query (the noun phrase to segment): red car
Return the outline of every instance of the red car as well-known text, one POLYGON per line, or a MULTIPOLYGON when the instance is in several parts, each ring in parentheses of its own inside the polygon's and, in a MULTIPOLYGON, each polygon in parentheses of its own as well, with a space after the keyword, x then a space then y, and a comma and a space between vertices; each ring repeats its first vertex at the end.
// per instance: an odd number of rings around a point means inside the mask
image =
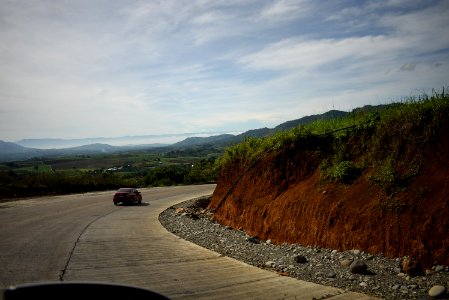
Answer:
POLYGON ((125 204, 141 204, 142 200, 142 196, 140 192, 137 189, 133 188, 121 188, 114 193, 113 201, 116 206, 120 203, 125 204))

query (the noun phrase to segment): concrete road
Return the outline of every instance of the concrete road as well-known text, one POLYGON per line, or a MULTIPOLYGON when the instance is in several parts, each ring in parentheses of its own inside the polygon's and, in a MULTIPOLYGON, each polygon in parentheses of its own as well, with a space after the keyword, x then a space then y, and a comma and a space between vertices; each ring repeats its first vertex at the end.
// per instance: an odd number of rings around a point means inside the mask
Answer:
POLYGON ((0 288, 18 284, 48 281, 90 281, 114 283, 137 286, 155 291, 173 299, 237 299, 374 299, 362 294, 354 293, 280 276, 275 273, 259 269, 220 255, 183 240, 166 231, 158 221, 158 215, 164 210, 175 203, 213 193, 214 185, 143 189, 143 204, 136 206, 113 206, 112 201, 112 192, 106 192, 43 198, 11 202, 0 204, 0 288))

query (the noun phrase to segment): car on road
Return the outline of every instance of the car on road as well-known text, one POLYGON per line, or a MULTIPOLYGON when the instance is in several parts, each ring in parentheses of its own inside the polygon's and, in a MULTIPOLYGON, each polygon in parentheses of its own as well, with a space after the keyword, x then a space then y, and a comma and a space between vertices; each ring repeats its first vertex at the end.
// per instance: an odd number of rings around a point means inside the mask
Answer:
POLYGON ((142 196, 140 192, 135 188, 119 188, 115 193, 113 198, 113 202, 116 206, 120 203, 125 204, 141 204, 142 200, 142 196))

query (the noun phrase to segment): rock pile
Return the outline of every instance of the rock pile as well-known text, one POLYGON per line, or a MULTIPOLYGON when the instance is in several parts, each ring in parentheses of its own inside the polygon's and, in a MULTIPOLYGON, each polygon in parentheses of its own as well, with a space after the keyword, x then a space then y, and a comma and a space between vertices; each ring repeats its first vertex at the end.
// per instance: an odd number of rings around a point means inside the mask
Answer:
POLYGON ((316 246, 306 246, 295 244, 273 245, 270 240, 264 241, 252 236, 248 236, 245 232, 220 225, 213 220, 213 214, 206 209, 207 204, 204 198, 185 202, 172 207, 161 214, 159 218, 163 226, 173 233, 185 239, 208 249, 258 267, 275 272, 281 275, 371 295, 387 299, 449 299, 447 288, 449 284, 449 267, 438 265, 428 270, 422 270, 410 257, 389 259, 381 254, 373 255, 357 249, 341 252, 316 246))

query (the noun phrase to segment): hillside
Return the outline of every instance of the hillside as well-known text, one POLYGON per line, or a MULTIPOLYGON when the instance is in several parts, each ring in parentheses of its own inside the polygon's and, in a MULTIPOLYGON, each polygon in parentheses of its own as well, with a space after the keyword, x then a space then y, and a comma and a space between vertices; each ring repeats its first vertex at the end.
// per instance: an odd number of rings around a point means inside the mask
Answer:
POLYGON ((213 209, 216 220, 225 225, 244 230, 249 234, 263 240, 271 239, 275 243, 299 243, 303 245, 314 245, 342 250, 358 249, 373 253, 383 253, 390 257, 411 256, 419 260, 425 268, 437 264, 449 265, 449 237, 447 233, 449 226, 449 135, 449 95, 444 93, 429 98, 391 105, 380 110, 356 111, 343 118, 325 122, 319 121, 264 139, 251 139, 229 148, 221 159, 217 187, 212 197, 209 208, 213 209))
POLYGON ((347 116, 347 112, 335 110, 331 110, 323 114, 313 115, 308 116, 298 119, 285 122, 275 127, 274 130, 275 132, 280 131, 289 130, 300 125, 306 125, 313 122, 320 120, 326 120, 339 118, 347 116))
POLYGON ((34 156, 38 155, 42 152, 38 149, 35 149, 24 147, 14 143, 2 141, 0 139, 0 161, 9 161, 18 160, 31 157, 34 156))
POLYGON ((0 153, 11 153, 18 152, 16 153, 26 152, 27 150, 27 148, 14 143, 8 142, 0 141, 0 153))
POLYGON ((298 119, 285 122, 271 129, 267 128, 253 129, 237 135, 229 134, 223 134, 206 137, 189 137, 179 142, 172 144, 150 143, 144 143, 159 138, 167 138, 177 136, 184 136, 189 134, 166 135, 127 136, 123 137, 108 138, 74 139, 29 139, 21 140, 15 143, 0 141, 0 162, 29 159, 35 157, 52 157, 74 155, 87 155, 99 153, 116 153, 128 151, 136 151, 147 150, 155 152, 164 152, 175 151, 179 149, 195 150, 196 146, 211 145, 222 148, 241 142, 250 137, 267 137, 274 134, 279 131, 291 129, 301 124, 307 124, 313 121, 339 117, 348 114, 347 112, 337 111, 333 110, 322 114, 303 117, 298 119), (122 146, 113 146, 106 144, 109 143, 129 144, 122 146))
POLYGON ((224 142, 228 141, 234 137, 234 135, 228 134, 224 134, 220 135, 207 137, 190 137, 183 140, 174 144, 173 146, 176 147, 187 147, 196 145, 213 144, 224 142))
MULTIPOLYGON (((288 121, 280 124, 273 128, 262 128, 249 130, 237 135, 226 134, 208 137, 191 137, 171 145, 174 147, 185 147, 209 144, 220 146, 227 146, 242 142, 243 141, 248 138, 262 138, 271 136, 281 131, 290 130, 300 125, 306 125, 316 121, 333 119, 343 117, 349 114, 348 112, 333 110, 320 114, 307 116, 297 119, 288 121)), ((375 109, 377 107, 371 107, 367 110, 375 109)), ((359 108, 356 110, 365 109, 363 108, 359 108)))
POLYGON ((158 149, 169 146, 166 144, 133 145, 125 146, 112 146, 108 144, 97 143, 67 148, 53 149, 40 149, 24 147, 15 143, 0 141, 0 162, 17 161, 22 161, 38 157, 45 158, 66 157, 64 156, 79 155, 104 154, 124 153, 123 152, 147 150, 152 149, 158 149))

